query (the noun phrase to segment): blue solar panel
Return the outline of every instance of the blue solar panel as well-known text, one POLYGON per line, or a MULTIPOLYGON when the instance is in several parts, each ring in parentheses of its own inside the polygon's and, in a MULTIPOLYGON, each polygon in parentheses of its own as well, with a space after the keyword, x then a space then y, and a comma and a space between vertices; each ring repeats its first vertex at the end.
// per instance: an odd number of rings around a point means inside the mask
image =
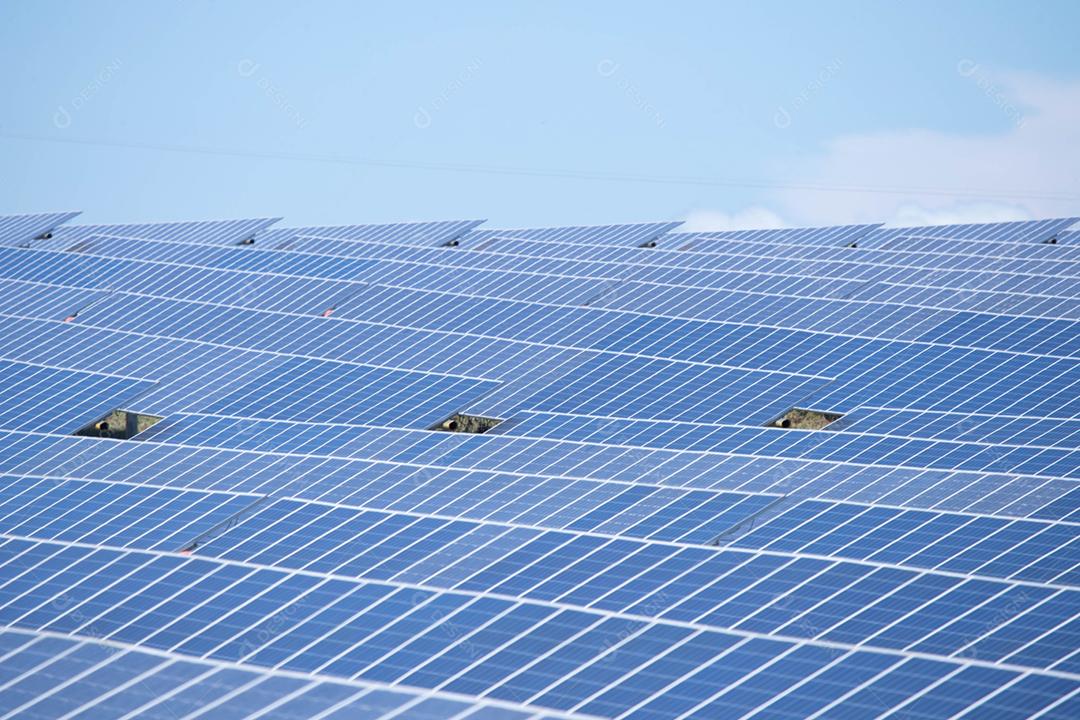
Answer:
POLYGON ((677 222, 501 230, 464 220, 277 229, 268 219, 119 225, 65 225, 73 213, 0 217, 0 705, 18 717, 645 718, 1076 717, 1080 699, 1080 255, 1069 243, 1076 218, 915 228, 841 227, 680 234, 677 222), (74 434, 115 410, 162 416, 160 422, 125 439, 74 434))
POLYGON ((46 240, 46 236, 52 236, 53 230, 79 215, 78 211, 65 213, 47 213, 0 216, 0 245, 25 245, 46 240))
POLYGON ((113 409, 132 400, 156 384, 151 380, 77 371, 0 359, 0 392, 6 399, 0 427, 14 429, 72 433, 107 414, 113 409))

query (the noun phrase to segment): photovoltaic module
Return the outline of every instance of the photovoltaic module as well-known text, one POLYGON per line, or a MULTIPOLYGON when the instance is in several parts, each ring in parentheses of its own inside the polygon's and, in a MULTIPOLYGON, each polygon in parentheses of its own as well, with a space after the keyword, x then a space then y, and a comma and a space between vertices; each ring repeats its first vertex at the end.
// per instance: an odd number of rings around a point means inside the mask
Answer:
POLYGON ((676 222, 502 230, 471 220, 282 229, 274 218, 123 225, 72 225, 76 212, 0 217, 0 716, 25 718, 418 718, 430 720, 836 718, 1076 718, 1080 716, 1080 239, 1076 219, 904 228, 877 225, 687 233, 676 222))

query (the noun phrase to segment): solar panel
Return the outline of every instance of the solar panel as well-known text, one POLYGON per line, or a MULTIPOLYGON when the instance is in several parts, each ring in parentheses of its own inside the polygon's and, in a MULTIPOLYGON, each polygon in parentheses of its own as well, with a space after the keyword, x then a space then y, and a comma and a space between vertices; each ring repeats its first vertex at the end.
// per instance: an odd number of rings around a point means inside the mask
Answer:
POLYGON ((73 214, 0 217, 0 704, 18 717, 649 718, 1075 717, 1080 707, 1080 257, 1068 242, 1075 218, 921 228, 845 227, 679 233, 678 222, 501 230, 467 220, 276 229, 268 219, 122 225, 63 225, 73 214), (118 435, 96 424, 114 413, 154 419, 118 435))
POLYGON ((484 221, 466 221, 413 222, 340 226, 326 226, 294 229, 290 228, 267 229, 256 236, 256 245, 277 250, 289 250, 347 255, 352 253, 358 242, 372 240, 400 245, 423 246, 442 246, 458 240, 484 221))
POLYGON ((105 225, 67 225, 56 230, 47 238, 42 238, 30 246, 38 248, 62 249, 78 252, 85 241, 96 236, 161 240, 181 240, 187 242, 223 245, 236 244, 253 237, 262 230, 277 222, 281 218, 257 218, 253 219, 223 220, 188 222, 171 222, 105 225))
POLYGON ((99 419, 113 409, 132 400, 155 385, 155 381, 109 374, 75 371, 67 369, 0 359, 0 392, 7 398, 0 427, 48 432, 75 432, 88 423, 99 419))
POLYGON ((46 235, 51 236, 54 229, 79 215, 78 211, 64 213, 44 213, 0 216, 0 245, 25 245, 37 241, 44 241, 46 235))

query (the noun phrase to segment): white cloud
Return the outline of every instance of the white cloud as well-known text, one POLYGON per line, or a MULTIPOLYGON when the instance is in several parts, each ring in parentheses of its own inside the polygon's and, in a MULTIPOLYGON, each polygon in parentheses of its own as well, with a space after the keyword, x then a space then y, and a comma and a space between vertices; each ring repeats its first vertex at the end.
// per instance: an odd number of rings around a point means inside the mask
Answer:
POLYGON ((825 145, 824 150, 796 161, 785 175, 793 184, 886 189, 890 192, 843 192, 802 189, 776 190, 766 204, 800 225, 884 221, 894 225, 986 221, 1080 214, 1080 202, 1050 196, 1080 195, 1080 83, 1059 82, 1032 75, 994 75, 967 60, 958 67, 957 82, 974 84, 975 90, 985 96, 986 113, 999 113, 1007 128, 997 133, 966 135, 915 129, 838 137, 825 145))
POLYGON ((685 220, 684 225, 678 229, 682 232, 694 232, 717 231, 749 229, 767 229, 788 227, 787 223, 776 213, 764 207, 754 206, 732 213, 718 211, 704 210, 694 211, 689 214, 685 220))
POLYGON ((1001 222, 1033 219, 1031 214, 1024 208, 1020 206, 1002 204, 973 202, 974 203, 959 203, 945 207, 931 209, 914 203, 901 205, 887 221, 890 226, 908 226, 941 225, 988 222, 1001 222))

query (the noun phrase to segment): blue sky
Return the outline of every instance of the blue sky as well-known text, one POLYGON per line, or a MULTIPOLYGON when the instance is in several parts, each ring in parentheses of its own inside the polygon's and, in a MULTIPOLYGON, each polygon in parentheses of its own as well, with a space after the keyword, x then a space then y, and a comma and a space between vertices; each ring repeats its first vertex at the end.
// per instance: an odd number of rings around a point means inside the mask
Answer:
POLYGON ((699 228, 820 224, 873 220, 914 223, 1080 214, 1080 3, 1064 2, 580 3, 389 3, 374 7, 352 2, 52 2, 3 0, 0 56, 6 68, 0 129, 0 213, 82 209, 84 222, 111 222, 281 215, 292 225, 483 217, 503 227, 682 219, 699 228))

